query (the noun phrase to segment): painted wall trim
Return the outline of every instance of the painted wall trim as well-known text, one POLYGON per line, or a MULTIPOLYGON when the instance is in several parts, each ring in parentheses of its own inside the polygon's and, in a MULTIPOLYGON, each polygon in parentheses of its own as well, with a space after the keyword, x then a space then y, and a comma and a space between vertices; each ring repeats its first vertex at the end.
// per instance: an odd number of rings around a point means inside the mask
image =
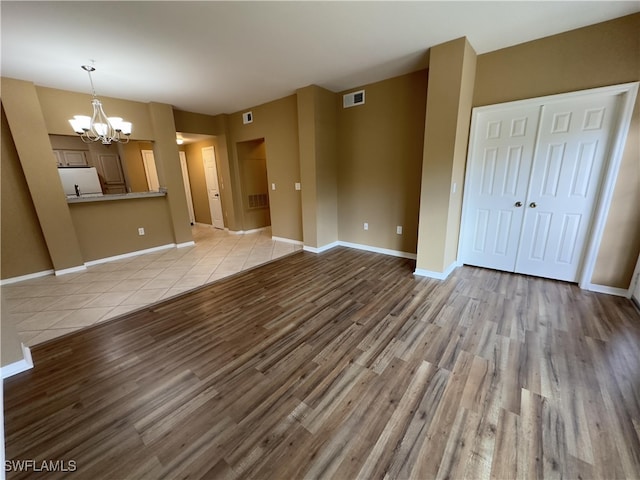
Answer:
POLYGON ((424 269, 420 269, 416 268, 413 275, 431 278, 440 280, 444 280, 457 268, 463 264, 456 261, 451 264, 444 272, 437 272, 424 269))
POLYGON ((588 284, 586 285, 580 285, 580 288, 593 292, 606 294, 628 298, 630 297, 630 290, 622 288, 606 286, 607 285, 588 284))
POLYGON ((627 138, 640 82, 601 88, 593 90, 596 91, 622 95, 621 106, 616 132, 611 145, 609 161, 605 168, 604 177, 600 186, 600 195, 596 202, 590 238, 587 243, 583 260, 583 265, 580 280, 580 285, 589 284, 592 280, 596 262, 609 212, 627 138))
MULTIPOLYGON (((321 253, 336 247, 341 246, 355 249, 365 251, 384 254, 386 255, 415 260, 417 254, 377 247, 341 241, 337 241, 330 244, 317 248, 307 246, 303 246, 303 250, 313 253, 321 253)), ((276 237, 271 237, 275 239, 276 237)))
POLYGON ((315 248, 317 247, 304 246, 302 250, 307 251, 313 253, 321 253, 329 250, 341 244, 337 241, 336 241, 329 244, 319 247, 315 248))
POLYGON ((73 273, 81 272, 86 270, 86 264, 84 265, 78 266, 60 270, 55 270, 55 275, 58 276, 73 273))
POLYGON ((122 259, 128 258, 136 256, 143 254, 151 253, 167 249, 176 247, 175 243, 168 244, 159 246, 137 251, 127 253, 86 262, 85 261, 85 266, 91 266, 109 262, 122 259))
POLYGON ((192 241, 185 242, 177 244, 176 247, 177 248, 182 248, 190 246, 194 246, 195 245, 195 241, 192 240, 192 241))
POLYGON ((282 237, 272 236, 272 240, 288 243, 296 245, 303 245, 303 243, 302 241, 290 239, 282 237))
POLYGON ((377 247, 341 241, 337 241, 337 246, 342 246, 370 252, 379 253, 387 255, 415 260, 418 256, 416 254, 412 253, 377 247))
POLYGON ((54 269, 42 271, 15 277, 11 277, 6 279, 0 280, 0 286, 7 285, 24 281, 28 280, 42 277, 54 274, 54 269))
POLYGON ((25 345, 21 342, 21 346, 23 354, 23 359, 16 362, 10 364, 1 368, 2 372, 2 378, 5 379, 12 376, 23 372, 33 368, 34 364, 32 358, 30 348, 25 345))

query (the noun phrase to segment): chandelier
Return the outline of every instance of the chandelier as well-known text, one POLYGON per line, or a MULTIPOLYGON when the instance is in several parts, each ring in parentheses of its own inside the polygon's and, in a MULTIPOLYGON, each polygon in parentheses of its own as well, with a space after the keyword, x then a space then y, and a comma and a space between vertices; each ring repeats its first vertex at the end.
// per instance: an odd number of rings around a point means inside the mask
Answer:
POLYGON ((87 143, 100 141, 103 144, 108 145, 114 142, 128 143, 132 128, 132 124, 119 117, 107 117, 103 109, 101 101, 97 98, 91 75, 95 68, 89 65, 84 65, 80 67, 88 73, 92 91, 92 100, 93 114, 91 117, 83 115, 76 115, 69 121, 75 132, 79 135, 83 142, 87 143))

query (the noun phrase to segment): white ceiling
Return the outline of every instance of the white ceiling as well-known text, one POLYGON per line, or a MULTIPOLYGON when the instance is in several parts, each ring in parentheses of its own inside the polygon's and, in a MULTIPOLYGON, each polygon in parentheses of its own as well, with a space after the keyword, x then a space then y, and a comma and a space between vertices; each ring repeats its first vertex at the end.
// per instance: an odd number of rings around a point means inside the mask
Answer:
POLYGON ((208 114, 231 113, 291 94, 299 87, 316 84, 334 91, 341 91, 426 67, 428 47, 466 35, 477 52, 482 53, 640 11, 640 2, 582 1, 554 2, 485 2, 481 1, 417 2, 384 1, 374 2, 215 2, 153 1, 131 2, 14 2, 1 0, 1 72, 3 76, 33 81, 38 85, 84 92, 90 92, 87 75, 79 66, 95 60, 94 82, 99 96, 110 96, 145 102, 153 101, 171 104, 180 109, 208 114))

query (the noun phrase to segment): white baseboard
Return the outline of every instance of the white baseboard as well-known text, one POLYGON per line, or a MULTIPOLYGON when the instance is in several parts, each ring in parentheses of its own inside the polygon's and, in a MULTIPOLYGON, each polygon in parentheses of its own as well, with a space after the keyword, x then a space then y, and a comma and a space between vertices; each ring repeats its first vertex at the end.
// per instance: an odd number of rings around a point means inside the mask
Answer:
POLYGON ((144 254, 151 253, 176 247, 176 243, 173 243, 164 245, 141 250, 118 255, 95 260, 91 261, 85 262, 85 266, 91 266, 109 262, 133 257, 144 254))
POLYGON ((355 249, 388 255, 398 257, 411 259, 416 260, 416 254, 400 251, 383 248, 360 244, 352 243, 349 242, 337 241, 338 246, 342 246, 355 249))
POLYGON ((336 247, 341 246, 369 252, 379 253, 392 256, 416 260, 416 254, 400 251, 377 247, 367 245, 341 241, 337 241, 330 244, 317 248, 307 246, 303 247, 304 250, 313 253, 321 253, 336 247))
POLYGON ((594 284, 587 284, 585 285, 579 285, 582 289, 598 293, 602 293, 611 295, 624 297, 628 298, 630 297, 630 293, 629 289, 626 289, 594 284))
POLYGON ((272 240, 288 243, 290 243, 296 245, 303 245, 303 243, 302 241, 290 239, 282 237, 272 236, 272 240))
POLYGON ((319 247, 315 248, 317 247, 304 246, 302 250, 318 254, 329 250, 337 246, 339 246, 339 242, 337 241, 336 241, 329 244, 319 247))
POLYGON ((426 277, 440 280, 444 280, 458 267, 462 265, 456 261, 451 264, 444 272, 439 272, 416 268, 413 275, 426 277))
POLYGON ((52 275, 54 274, 54 270, 52 269, 50 270, 42 271, 16 277, 7 278, 7 279, 0 280, 0 286, 7 285, 24 281, 42 277, 52 275))
POLYGON ((69 268, 60 270, 55 270, 55 275, 58 276, 72 273, 83 272, 81 271, 86 271, 86 264, 83 265, 69 268))
POLYGON ((192 241, 180 243, 176 245, 176 248, 181 248, 190 246, 194 246, 195 244, 195 243, 192 239, 192 241))
POLYGON ((1 368, 2 372, 2 378, 5 379, 12 376, 23 372, 33 368, 34 364, 33 363, 30 348, 21 343, 23 359, 16 362, 10 364, 1 368))

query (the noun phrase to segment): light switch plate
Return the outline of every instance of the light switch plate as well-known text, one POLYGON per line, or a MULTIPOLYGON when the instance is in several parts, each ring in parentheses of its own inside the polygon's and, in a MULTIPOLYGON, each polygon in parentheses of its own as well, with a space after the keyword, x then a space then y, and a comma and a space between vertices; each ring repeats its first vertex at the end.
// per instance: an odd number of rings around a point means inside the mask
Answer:
POLYGON ((301 184, 298 182, 296 182, 295 185, 295 190, 301 190, 301 184))

